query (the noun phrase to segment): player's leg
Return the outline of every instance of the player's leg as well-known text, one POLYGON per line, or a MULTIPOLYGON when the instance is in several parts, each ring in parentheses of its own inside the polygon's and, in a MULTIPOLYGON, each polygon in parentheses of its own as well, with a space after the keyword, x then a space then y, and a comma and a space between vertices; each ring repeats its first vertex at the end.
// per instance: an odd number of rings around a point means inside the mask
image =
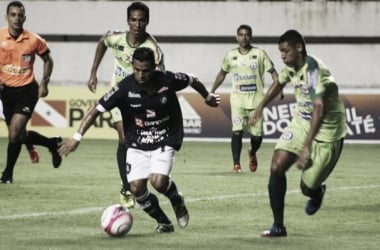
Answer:
POLYGON ((37 150, 34 146, 33 144, 25 144, 26 149, 27 149, 32 163, 38 163, 39 161, 39 155, 37 150))
POLYGON ((2 173, 2 176, 0 180, 0 183, 13 183, 13 176, 14 168, 21 150, 22 144, 22 139, 25 135, 25 130, 28 119, 28 117, 22 114, 14 114, 8 125, 8 137, 7 158, 6 165, 2 173))
POLYGON ((38 145, 44 146, 44 147, 48 148, 50 152, 52 155, 52 164, 54 168, 58 168, 61 164, 63 158, 59 155, 58 151, 61 141, 62 143, 62 138, 60 137, 47 137, 35 131, 29 130, 28 130, 26 134, 26 137, 24 141, 25 144, 38 145))
POLYGON ((306 205, 305 209, 306 215, 312 215, 316 213, 320 208, 326 191, 325 181, 336 166, 337 162, 340 157, 343 146, 343 139, 333 142, 318 142, 314 141, 313 144, 311 158, 312 165, 303 172, 300 185, 303 195, 310 197, 306 205))
POLYGON ((185 203, 183 195, 179 192, 176 184, 173 179, 169 177, 173 166, 175 150, 172 147, 166 146, 152 152, 152 159, 151 163, 152 167, 151 172, 151 176, 150 180, 153 187, 159 192, 165 195, 170 201, 175 213, 177 220, 178 224, 181 228, 185 228, 188 224, 189 218, 189 214, 187 209, 185 203))
POLYGON ((120 190, 119 198, 122 205, 127 208, 133 208, 135 205, 135 201, 130 189, 129 183, 127 178, 126 167, 126 148, 124 130, 122 121, 122 117, 119 108, 111 109, 112 120, 114 127, 118 134, 118 143, 116 155, 117 163, 122 186, 120 190))
POLYGON ((248 150, 249 162, 249 167, 250 171, 255 172, 257 169, 258 164, 257 159, 257 154, 256 154, 258 150, 261 146, 263 140, 262 133, 263 121, 263 117, 261 116, 254 126, 250 125, 248 121, 249 114, 253 111, 251 110, 247 110, 247 131, 249 131, 250 135, 250 145, 252 147, 248 150))
POLYGON ((242 141, 244 126, 244 110, 239 107, 235 102, 233 97, 231 97, 231 112, 232 130, 231 145, 231 149, 233 161, 233 171, 237 172, 241 172, 241 166, 240 161, 242 146, 242 141))
POLYGON ((147 182, 151 174, 151 168, 150 151, 144 151, 132 148, 127 149, 127 168, 128 179, 130 183, 130 187, 131 191, 136 198, 136 201, 145 213, 157 221, 158 225, 155 231, 161 233, 173 232, 174 228, 171 222, 164 212, 161 208, 158 201, 157 196, 150 192, 147 186, 147 182))
POLYGON ((296 160, 299 153, 302 149, 304 140, 306 133, 299 125, 298 121, 293 120, 287 129, 283 133, 279 139, 275 147, 275 151, 272 158, 268 188, 269 193, 270 205, 272 210, 274 221, 272 227, 268 230, 263 231, 262 236, 267 237, 279 237, 288 235, 284 224, 284 218, 285 196, 287 187, 286 172, 293 164, 296 160))

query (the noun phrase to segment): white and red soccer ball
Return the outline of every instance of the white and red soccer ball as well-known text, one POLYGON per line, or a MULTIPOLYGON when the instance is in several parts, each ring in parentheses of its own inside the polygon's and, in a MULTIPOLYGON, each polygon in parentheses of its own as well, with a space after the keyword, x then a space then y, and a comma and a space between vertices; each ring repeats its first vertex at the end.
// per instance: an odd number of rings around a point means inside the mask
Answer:
POLYGON ((106 233, 111 236, 116 237, 120 237, 125 235, 129 232, 132 227, 133 222, 133 218, 131 212, 126 208, 125 208, 120 204, 115 204, 108 206, 103 212, 101 218, 101 226, 106 233))

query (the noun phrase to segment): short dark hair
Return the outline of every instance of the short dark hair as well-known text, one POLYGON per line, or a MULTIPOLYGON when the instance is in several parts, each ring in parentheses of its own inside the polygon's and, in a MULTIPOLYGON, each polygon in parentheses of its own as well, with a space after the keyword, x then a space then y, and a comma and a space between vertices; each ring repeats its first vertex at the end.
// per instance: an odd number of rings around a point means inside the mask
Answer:
POLYGON ((7 7, 7 11, 6 13, 8 16, 10 8, 12 7, 16 7, 23 8, 25 11, 25 8, 23 4, 19 1, 13 1, 9 3, 7 7))
POLYGON ((145 4, 142 2, 134 2, 128 6, 127 11, 127 17, 128 21, 130 17, 132 11, 136 10, 140 10, 144 13, 148 23, 149 23, 149 7, 145 4))
POLYGON ((302 55, 307 55, 306 46, 306 44, 304 38, 301 34, 301 33, 296 30, 292 29, 291 30, 287 30, 284 34, 281 35, 279 39, 278 44, 285 42, 288 42, 291 47, 295 48, 297 44, 301 43, 303 47, 302 55))
POLYGON ((240 25, 237 29, 237 32, 238 34, 241 29, 245 29, 249 31, 252 37, 253 32, 252 34, 252 30, 251 26, 244 24, 240 25))
POLYGON ((136 60, 141 61, 149 61, 154 68, 155 68, 155 58, 153 50, 147 47, 139 47, 134 51, 132 61, 136 60))

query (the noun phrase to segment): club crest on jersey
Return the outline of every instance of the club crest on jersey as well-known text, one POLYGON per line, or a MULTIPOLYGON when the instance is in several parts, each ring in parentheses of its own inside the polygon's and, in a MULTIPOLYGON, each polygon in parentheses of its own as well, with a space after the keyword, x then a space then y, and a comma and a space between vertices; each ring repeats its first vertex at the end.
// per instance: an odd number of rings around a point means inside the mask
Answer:
POLYGON ((251 62, 250 67, 252 70, 256 70, 257 68, 257 62, 253 61, 255 62, 251 62))
POLYGON ((243 122, 242 121, 241 117, 234 117, 232 120, 233 124, 239 125, 243 122))
POLYGON ((282 135, 281 136, 282 139, 285 140, 292 140, 293 138, 293 132, 291 131, 284 131, 282 135))

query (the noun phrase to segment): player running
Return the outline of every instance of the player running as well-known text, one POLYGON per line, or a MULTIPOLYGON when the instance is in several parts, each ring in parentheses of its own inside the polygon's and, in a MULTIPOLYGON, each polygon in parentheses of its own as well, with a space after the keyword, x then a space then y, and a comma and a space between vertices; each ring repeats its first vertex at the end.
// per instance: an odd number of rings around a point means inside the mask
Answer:
MULTIPOLYGON (((114 70, 111 82, 111 86, 115 86, 120 81, 133 72, 132 63, 132 56, 136 48, 143 47, 151 48, 154 52, 157 69, 164 70, 163 54, 155 39, 151 35, 146 32, 146 28, 149 23, 149 8, 143 2, 133 2, 127 9, 127 19, 129 30, 125 32, 115 31, 109 31, 100 39, 97 46, 90 77, 88 84, 89 90, 95 93, 97 84, 97 70, 108 47, 111 49, 114 57, 114 70)), ((119 141, 117 151, 117 162, 122 183, 122 187, 120 191, 120 201, 122 205, 128 208, 134 207, 135 202, 130 190, 127 178, 125 162, 126 152, 125 139, 121 114, 119 109, 116 108, 111 111, 113 125, 118 134, 119 141)))
POLYGON ((263 237, 275 237, 288 236, 284 222, 284 214, 286 187, 287 187, 286 172, 294 163, 302 170, 300 185, 302 193, 309 198, 305 208, 306 215, 314 215, 321 206, 326 190, 325 181, 336 165, 342 151, 344 138, 346 134, 346 124, 344 103, 339 99, 338 87, 328 68, 318 58, 307 54, 305 41, 302 35, 296 30, 288 30, 280 38, 278 42, 282 60, 287 65, 281 72, 278 80, 271 85, 264 99, 257 108, 256 112, 249 118, 253 124, 258 120, 262 113, 263 108, 289 83, 294 86, 294 93, 297 103, 291 123, 285 129, 277 143, 272 158, 268 188, 270 203, 274 218, 274 222, 271 228, 262 232, 263 237))
POLYGON ((130 184, 131 190, 143 211, 156 220, 157 224, 156 233, 168 233, 173 232, 174 228, 170 220, 161 208, 157 196, 148 189, 148 181, 160 193, 169 199, 175 212, 178 224, 182 229, 188 225, 189 214, 184 202, 183 196, 178 192, 177 185, 171 177, 171 172, 174 161, 175 151, 179 150, 182 144, 184 134, 182 113, 176 92, 190 86, 200 94, 209 106, 215 107, 219 106, 219 96, 210 94, 202 83, 196 78, 184 73, 176 73, 155 70, 156 67, 154 53, 151 49, 142 47, 135 50, 133 57, 133 74, 125 78, 110 91, 101 98, 96 106, 90 109, 72 139, 65 142, 60 149, 60 155, 66 155, 77 148, 82 137, 100 113, 118 107, 122 115, 127 147, 127 173, 130 184))
POLYGON ((248 123, 250 113, 254 111, 264 96, 264 76, 266 72, 270 74, 273 80, 276 81, 278 76, 273 63, 265 51, 257 47, 251 46, 252 38, 252 30, 250 26, 246 25, 240 25, 237 30, 236 40, 240 46, 227 52, 224 58, 222 66, 216 77, 214 84, 211 89, 210 93, 215 93, 216 89, 222 84, 228 72, 232 74, 232 89, 230 98, 232 129, 231 146, 233 162, 233 171, 237 172, 241 172, 240 155, 241 157, 243 131, 250 133, 250 144, 251 148, 248 152, 249 158, 249 167, 250 171, 255 172, 258 166, 256 153, 260 147, 263 139, 263 120, 261 117, 254 126, 248 123))

